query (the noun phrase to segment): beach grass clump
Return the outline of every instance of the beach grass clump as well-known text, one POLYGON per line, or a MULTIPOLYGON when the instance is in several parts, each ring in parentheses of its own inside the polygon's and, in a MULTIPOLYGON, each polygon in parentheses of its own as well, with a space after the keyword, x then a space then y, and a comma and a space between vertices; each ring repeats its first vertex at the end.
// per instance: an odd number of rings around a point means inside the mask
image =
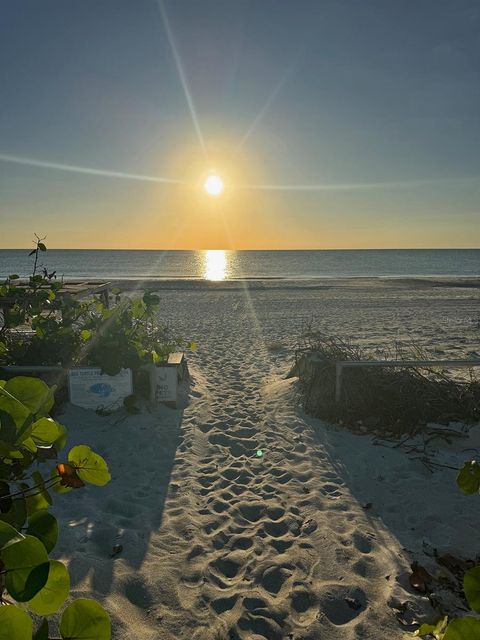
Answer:
POLYGON ((306 412, 315 417, 365 430, 384 433, 388 431, 395 433, 414 432, 429 422, 446 423, 455 421, 467 423, 478 422, 480 415, 480 383, 471 369, 467 380, 454 378, 448 370, 423 366, 403 368, 399 367, 345 367, 342 372, 341 398, 335 399, 337 361, 391 360, 400 361, 423 360, 431 359, 417 346, 406 347, 396 344, 382 353, 381 358, 344 339, 309 330, 304 333, 295 354, 295 364, 290 374, 299 376, 302 402, 306 412))

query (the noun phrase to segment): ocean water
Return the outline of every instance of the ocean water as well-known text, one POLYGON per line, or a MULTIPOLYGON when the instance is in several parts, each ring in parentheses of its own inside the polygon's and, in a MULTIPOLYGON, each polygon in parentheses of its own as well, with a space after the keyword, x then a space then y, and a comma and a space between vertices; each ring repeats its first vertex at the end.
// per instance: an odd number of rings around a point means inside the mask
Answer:
MULTIPOLYGON (((302 279, 356 277, 467 277, 480 276, 480 249, 434 249, 430 250, 382 250, 226 251, 219 250, 201 251, 85 250, 50 250, 41 256, 41 265, 67 279, 193 279, 216 280, 255 279, 302 279)), ((33 261, 28 256, 28 250, 0 250, 0 278, 15 273, 23 277, 29 274, 33 261)))

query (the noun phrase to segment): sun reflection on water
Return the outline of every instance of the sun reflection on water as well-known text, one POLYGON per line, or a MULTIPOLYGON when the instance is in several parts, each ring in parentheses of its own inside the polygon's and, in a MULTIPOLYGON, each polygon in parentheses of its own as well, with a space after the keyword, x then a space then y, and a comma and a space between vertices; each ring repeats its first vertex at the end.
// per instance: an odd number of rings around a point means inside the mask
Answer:
POLYGON ((204 279, 214 281, 218 281, 225 280, 227 275, 226 273, 227 269, 227 258, 225 250, 206 250, 204 256, 204 279))

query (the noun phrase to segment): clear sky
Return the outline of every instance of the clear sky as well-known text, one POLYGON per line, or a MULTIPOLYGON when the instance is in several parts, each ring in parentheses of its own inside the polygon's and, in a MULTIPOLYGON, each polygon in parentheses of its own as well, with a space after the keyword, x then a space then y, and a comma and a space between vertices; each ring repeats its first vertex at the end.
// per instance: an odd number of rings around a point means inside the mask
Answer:
POLYGON ((0 247, 27 247, 34 232, 46 234, 49 247, 112 248, 309 248, 480 247, 480 3, 476 0, 75 0, 3 0, 0 5, 0 247), (211 170, 220 174, 226 187, 220 198, 208 197, 200 185, 211 170))

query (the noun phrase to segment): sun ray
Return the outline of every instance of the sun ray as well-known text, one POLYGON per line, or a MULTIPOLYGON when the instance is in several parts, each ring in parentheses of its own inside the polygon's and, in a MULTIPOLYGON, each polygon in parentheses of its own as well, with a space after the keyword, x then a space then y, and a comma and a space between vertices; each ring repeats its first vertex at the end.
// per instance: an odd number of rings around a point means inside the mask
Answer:
POLYGON ((292 71, 293 65, 291 65, 283 75, 261 108, 248 127, 237 147, 237 151, 241 150, 267 112, 271 107, 277 97, 286 83, 290 76, 292 71))
POLYGON ((343 191, 369 189, 410 188, 427 186, 449 182, 478 180, 480 176, 475 175, 436 179, 427 179, 381 182, 359 183, 340 183, 308 184, 258 184, 236 185, 236 189, 249 190, 278 191, 311 191, 315 192, 324 191, 343 191))
POLYGON ((54 170, 85 174, 95 176, 124 179, 171 184, 184 184, 184 181, 171 178, 138 174, 99 169, 67 164, 56 163, 32 158, 16 156, 7 154, 0 154, 0 161, 16 164, 54 170))
POLYGON ((306 47, 302 46, 294 57, 293 61, 288 66, 286 70, 282 75, 263 105, 248 127, 237 147, 237 151, 240 151, 271 107, 282 90, 292 75, 302 55, 304 54, 306 47))
POLYGON ((166 9, 163 0, 158 0, 158 4, 164 27, 175 63, 181 85, 183 89, 189 110, 198 139, 203 152, 207 157, 207 152, 204 138, 188 83, 170 23, 166 9))

